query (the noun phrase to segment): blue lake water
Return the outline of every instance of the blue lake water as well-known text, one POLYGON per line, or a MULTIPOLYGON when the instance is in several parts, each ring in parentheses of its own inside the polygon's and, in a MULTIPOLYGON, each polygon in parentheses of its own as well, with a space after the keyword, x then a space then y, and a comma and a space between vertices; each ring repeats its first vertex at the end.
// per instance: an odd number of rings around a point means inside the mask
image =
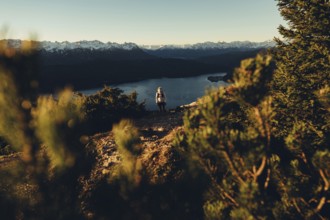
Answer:
MULTIPOLYGON (((112 85, 108 85, 111 87, 117 87, 121 89, 126 93, 130 93, 134 91, 138 92, 138 98, 137 98, 139 102, 146 101, 146 108, 149 110, 156 110, 157 108, 155 101, 155 94, 158 87, 161 86, 166 94, 167 102, 166 109, 173 108, 196 101, 200 97, 204 95, 206 90, 215 87, 224 86, 228 84, 223 81, 213 82, 209 81, 206 77, 213 76, 223 76, 227 74, 223 73, 214 73, 212 74, 207 74, 198 76, 181 78, 170 78, 150 79, 137 82, 120 84, 112 85)), ((85 90, 81 92, 87 95, 94 93, 101 89, 95 89, 91 90, 85 90)))

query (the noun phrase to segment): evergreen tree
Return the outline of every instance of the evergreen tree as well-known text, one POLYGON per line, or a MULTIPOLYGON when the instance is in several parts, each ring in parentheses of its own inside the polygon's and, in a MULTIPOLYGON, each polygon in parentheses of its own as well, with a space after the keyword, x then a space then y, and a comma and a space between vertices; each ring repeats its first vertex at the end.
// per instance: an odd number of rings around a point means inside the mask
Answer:
MULTIPOLYGON (((210 181, 210 187, 205 189, 205 196, 206 200, 204 205, 205 217, 209 219, 302 219, 307 218, 324 219, 329 217, 329 178, 330 168, 329 133, 324 130, 324 135, 320 134, 319 141, 324 144, 311 151, 311 145, 306 126, 310 121, 295 123, 286 137, 279 137, 275 131, 281 129, 276 121, 276 117, 283 112, 273 104, 273 91, 268 90, 273 71, 270 56, 257 56, 256 58, 242 61, 241 67, 236 69, 234 83, 230 86, 211 92, 200 100, 198 108, 187 113, 184 118, 184 132, 177 137, 175 144, 190 166, 192 176, 197 172, 201 172, 207 175, 210 181)), ((329 88, 327 87, 314 94, 325 113, 321 116, 326 119, 325 124, 329 124, 329 88)))
POLYGON ((272 67, 269 56, 258 56, 254 59, 242 60, 241 67, 236 69, 232 85, 209 94, 202 99, 198 108, 186 114, 184 122, 184 131, 176 140, 176 146, 191 166, 192 175, 197 171, 205 173, 211 181, 211 186, 206 190, 205 217, 209 219, 329 219, 330 143, 329 83, 330 71, 330 2, 325 0, 304 1, 300 0, 279 0, 278 5, 282 15, 288 22, 288 26, 278 28, 285 39, 276 39, 278 46, 272 51, 276 65, 275 71, 272 67))
MULTIPOLYGON (((279 31, 284 40, 276 39, 278 45, 274 52, 277 66, 274 76, 272 91, 276 105, 277 113, 274 122, 274 126, 277 137, 283 138, 286 144, 286 148, 295 159, 296 167, 304 176, 297 178, 296 182, 310 179, 305 183, 311 189, 313 184, 317 181, 319 182, 318 189, 314 185, 314 190, 309 190, 305 189, 306 194, 310 193, 309 202, 304 204, 297 204, 297 209, 301 210, 305 208, 310 210, 314 206, 314 217, 318 213, 329 209, 329 205, 325 201, 328 199, 330 174, 329 170, 330 130, 329 95, 330 73, 330 4, 329 0, 313 0, 309 1, 295 0, 279 0, 278 4, 282 17, 289 22, 287 27, 280 26, 279 31)), ((297 198, 297 193, 291 196, 297 198)))
POLYGON ((274 75, 273 92, 274 90, 275 101, 280 112, 277 116, 277 120, 280 124, 277 131, 282 137, 286 136, 294 126, 295 122, 307 122, 306 127, 309 131, 311 144, 315 145, 319 145, 321 140, 317 137, 318 133, 322 133, 325 125, 325 112, 320 103, 315 92, 330 84, 330 4, 329 0, 313 0, 309 1, 299 0, 278 0, 278 5, 282 16, 288 23, 287 27, 280 26, 279 31, 284 40, 276 39, 278 45, 274 52, 277 65, 277 70, 274 75))
POLYGON ((272 99, 269 94, 268 87, 273 71, 272 57, 259 55, 254 59, 248 59, 241 62, 241 67, 235 70, 233 85, 213 91, 200 100, 198 109, 188 112, 184 118, 184 132, 177 137, 175 144, 179 150, 189 162, 192 174, 198 171, 207 174, 211 186, 206 191, 206 202, 204 206, 205 215, 206 219, 245 219, 274 218, 273 204, 277 201, 273 183, 270 178, 271 168, 271 159, 279 149, 273 147, 274 144, 271 125, 274 114, 272 107, 272 99))

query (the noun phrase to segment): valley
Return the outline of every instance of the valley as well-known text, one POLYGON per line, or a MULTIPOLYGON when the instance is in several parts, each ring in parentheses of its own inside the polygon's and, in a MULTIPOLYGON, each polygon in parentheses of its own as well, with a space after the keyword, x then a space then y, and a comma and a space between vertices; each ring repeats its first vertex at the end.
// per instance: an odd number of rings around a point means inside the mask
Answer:
MULTIPOLYGON (((37 42, 39 53, 39 75, 40 89, 42 93, 52 93, 68 86, 78 90, 98 88, 107 85, 131 82, 135 82, 148 79, 156 79, 165 77, 170 78, 180 78, 196 76, 212 73, 227 73, 226 79, 230 78, 235 67, 239 66, 241 60, 247 58, 254 57, 256 54, 273 46, 273 42, 267 42, 255 43, 251 42, 213 43, 208 42, 198 44, 181 46, 179 45, 165 45, 150 49, 150 46, 139 46, 133 43, 126 43, 122 44, 114 43, 103 43, 99 41, 61 42, 47 42, 37 42)), ((9 40, 9 44, 14 47, 18 47, 23 43, 19 40, 9 40)))

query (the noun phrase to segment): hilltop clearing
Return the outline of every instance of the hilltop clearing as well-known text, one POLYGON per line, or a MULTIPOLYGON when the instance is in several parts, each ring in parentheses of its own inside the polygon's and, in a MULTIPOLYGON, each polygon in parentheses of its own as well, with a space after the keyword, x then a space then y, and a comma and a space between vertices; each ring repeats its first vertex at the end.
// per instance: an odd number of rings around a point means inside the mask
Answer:
MULTIPOLYGON (((154 112, 149 112, 147 116, 133 121, 134 126, 139 130, 139 143, 141 150, 137 158, 141 163, 147 179, 147 184, 164 186, 164 184, 175 183, 182 175, 182 161, 172 144, 173 139, 177 133, 181 130, 183 111, 172 111, 164 113, 154 112)), ((117 148, 112 130, 107 132, 99 133, 90 136, 90 141, 86 147, 92 147, 95 153, 96 159, 95 165, 88 177, 80 180, 83 190, 81 193, 81 207, 86 218, 91 218, 95 217, 95 208, 91 202, 93 199, 89 195, 95 195, 103 182, 108 180, 112 172, 116 172, 116 165, 121 164, 122 158, 117 148)), ((0 157, 0 172, 12 169, 21 162, 21 153, 15 153, 10 155, 0 157)), ((24 199, 30 198, 38 190, 36 186, 29 184, 29 176, 21 178, 27 179, 26 183, 17 185, 15 194, 24 199)), ((1 182, 1 189, 5 191, 9 187, 1 182)))
MULTIPOLYGON (((183 112, 178 111, 164 113, 152 112, 145 117, 134 121, 134 124, 138 129, 140 133, 140 143, 142 150, 139 158, 147 169, 150 175, 150 181, 156 182, 161 179, 165 178, 172 174, 172 167, 177 160, 173 154, 172 149, 172 142, 176 132, 177 132, 181 129, 183 112)), ((111 167, 120 162, 120 158, 112 132, 97 133, 91 137, 91 141, 94 142, 97 152, 97 165, 94 170, 95 174, 99 175, 111 172, 111 167)))

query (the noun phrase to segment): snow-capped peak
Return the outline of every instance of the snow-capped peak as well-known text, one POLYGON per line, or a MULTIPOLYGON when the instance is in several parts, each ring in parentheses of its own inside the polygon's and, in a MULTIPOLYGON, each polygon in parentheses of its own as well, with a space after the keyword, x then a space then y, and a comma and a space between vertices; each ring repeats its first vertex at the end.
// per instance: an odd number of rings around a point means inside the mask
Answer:
MULTIPOLYGON (((82 41, 72 42, 64 41, 60 42, 56 41, 55 42, 47 41, 42 41, 38 42, 39 44, 39 49, 48 51, 49 52, 59 51, 64 50, 82 49, 97 50, 110 50, 117 49, 132 50, 138 48, 137 44, 131 43, 125 43, 121 44, 110 42, 104 43, 100 41, 96 40, 92 41, 87 41, 82 41)), ((9 45, 13 47, 17 48, 21 46, 23 41, 21 40, 8 40, 9 45)))
POLYGON ((79 49, 100 50, 108 50, 119 49, 130 50, 138 48, 137 44, 131 43, 127 43, 121 44, 110 42, 104 43, 100 41, 95 40, 93 41, 87 41, 67 42, 68 41, 60 42, 54 42, 44 41, 40 42, 41 49, 44 49, 48 51, 67 50, 79 49))
POLYGON ((209 49, 217 49, 238 48, 247 48, 251 49, 258 48, 268 48, 273 47, 277 44, 273 41, 269 40, 270 41, 259 42, 241 41, 225 42, 221 41, 217 42, 208 42, 192 44, 174 45, 140 45, 141 48, 152 50, 156 50, 161 49, 159 50, 168 49, 191 49, 196 50, 200 49, 204 50, 209 49))
MULTIPOLYGON (((131 50, 135 49, 140 48, 151 50, 177 49, 205 50, 216 49, 240 48, 247 49, 268 48, 273 47, 277 44, 272 40, 261 42, 241 41, 225 42, 221 41, 217 42, 206 42, 193 44, 173 45, 141 45, 139 46, 134 43, 125 43, 121 44, 113 42, 104 43, 98 40, 90 41, 83 40, 83 41, 72 42, 64 41, 60 42, 56 41, 54 42, 48 41, 44 41, 38 42, 39 46, 39 49, 49 51, 47 52, 52 52, 64 50, 82 49, 95 50, 112 50, 116 49, 131 50)), ((16 48, 20 47, 23 41, 21 40, 8 40, 8 42, 11 46, 16 48)))

